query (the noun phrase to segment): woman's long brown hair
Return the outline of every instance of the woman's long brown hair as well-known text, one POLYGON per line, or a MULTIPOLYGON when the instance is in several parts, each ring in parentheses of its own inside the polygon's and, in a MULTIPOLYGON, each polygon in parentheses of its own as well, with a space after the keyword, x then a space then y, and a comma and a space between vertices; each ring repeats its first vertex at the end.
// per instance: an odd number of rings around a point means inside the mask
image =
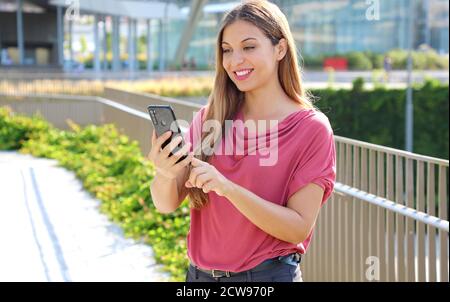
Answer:
MULTIPOLYGON (((281 85, 285 93, 293 100, 298 102, 304 108, 314 108, 306 92, 302 86, 301 72, 298 63, 297 50, 287 19, 277 6, 267 1, 259 0, 252 0, 242 3, 225 15, 218 34, 216 44, 216 69, 214 83, 206 108, 204 120, 212 120, 219 121, 222 129, 213 129, 207 133, 202 131, 200 143, 196 145, 194 151, 195 157, 203 161, 207 162, 211 156, 199 151, 206 146, 213 149, 216 144, 225 134, 225 120, 230 120, 232 119, 244 100, 244 93, 238 89, 229 77, 222 64, 222 54, 221 45, 224 29, 236 21, 240 20, 248 22, 259 28, 270 40, 273 46, 277 45, 281 38, 285 38, 287 42, 287 51, 283 59, 279 62, 278 73, 278 77, 281 85)), ((188 189, 190 204, 192 208, 199 209, 206 205, 208 201, 208 196, 201 189, 193 187, 188 189)))

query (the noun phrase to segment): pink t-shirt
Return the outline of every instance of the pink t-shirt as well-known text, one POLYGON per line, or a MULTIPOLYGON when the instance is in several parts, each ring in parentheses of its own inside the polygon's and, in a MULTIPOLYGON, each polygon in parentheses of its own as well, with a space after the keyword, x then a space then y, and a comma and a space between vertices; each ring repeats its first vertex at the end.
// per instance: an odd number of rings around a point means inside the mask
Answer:
MULTIPOLYGON (((274 127, 266 131, 266 135, 258 135, 244 126, 241 109, 234 117, 232 130, 228 130, 226 136, 218 147, 223 153, 211 156, 209 163, 230 180, 268 201, 285 206, 292 195, 309 183, 315 183, 324 189, 323 204, 332 193, 335 180, 335 149, 333 132, 327 117, 321 112, 311 109, 307 109, 291 113, 274 127), (230 139, 234 139, 235 144, 231 155, 227 147, 230 139), (237 139, 245 141, 243 152, 238 147, 237 139), (262 138, 266 138, 265 143, 259 143, 262 138), (267 161, 262 165, 264 157, 267 161)), ((261 230, 236 209, 230 201, 210 191, 208 204, 200 210, 191 209, 191 219, 190 230, 187 237, 188 253, 190 260, 201 268, 225 270, 236 272, 248 270, 267 259, 285 255, 295 252, 305 253, 310 243, 313 232, 299 245, 280 240, 261 230)), ((195 116, 185 137, 186 141, 196 145, 200 143, 200 137, 205 116, 206 105, 195 116)))

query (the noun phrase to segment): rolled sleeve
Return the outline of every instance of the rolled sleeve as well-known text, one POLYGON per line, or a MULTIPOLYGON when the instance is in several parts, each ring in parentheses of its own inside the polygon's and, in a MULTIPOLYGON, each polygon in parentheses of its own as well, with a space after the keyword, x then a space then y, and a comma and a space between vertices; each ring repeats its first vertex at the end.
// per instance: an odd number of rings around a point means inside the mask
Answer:
POLYGON ((293 175, 288 187, 288 199, 298 191, 308 184, 313 183, 319 186, 325 191, 322 200, 322 206, 327 200, 333 191, 336 175, 336 155, 334 137, 333 132, 326 118, 326 122, 322 121, 317 123, 315 132, 307 150, 303 155, 294 171, 293 175))

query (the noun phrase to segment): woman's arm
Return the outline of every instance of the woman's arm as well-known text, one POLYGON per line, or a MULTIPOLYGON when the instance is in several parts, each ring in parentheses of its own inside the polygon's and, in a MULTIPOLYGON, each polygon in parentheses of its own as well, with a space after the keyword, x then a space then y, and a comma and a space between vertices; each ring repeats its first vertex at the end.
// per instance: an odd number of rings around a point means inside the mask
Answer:
POLYGON ((250 191, 232 182, 229 190, 225 191, 225 197, 246 217, 254 224, 265 232, 278 239, 289 242, 294 244, 298 244, 304 241, 310 233, 314 225, 319 212, 324 190, 319 186, 312 183, 307 185, 292 196, 289 200, 286 207, 274 203, 263 199, 250 191))
POLYGON ((184 167, 183 171, 175 178, 168 178, 158 173, 157 172, 153 180, 150 185, 150 189, 152 198, 156 208, 160 213, 167 214, 175 211, 180 205, 187 195, 187 191, 184 186, 184 182, 187 180, 188 174, 188 168, 184 167))

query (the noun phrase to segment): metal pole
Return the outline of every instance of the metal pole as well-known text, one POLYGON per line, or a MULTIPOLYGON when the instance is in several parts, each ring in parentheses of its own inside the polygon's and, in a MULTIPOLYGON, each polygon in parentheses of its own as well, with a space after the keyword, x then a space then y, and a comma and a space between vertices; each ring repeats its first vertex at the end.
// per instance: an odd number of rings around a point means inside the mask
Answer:
POLYGON ((163 58, 164 52, 164 45, 163 38, 164 40, 163 30, 164 26, 163 25, 163 19, 160 19, 159 22, 159 71, 163 71, 164 67, 164 56, 163 58))
POLYGON ((160 59, 159 70, 164 72, 165 68, 165 62, 168 50, 167 43, 167 31, 168 23, 167 19, 168 13, 168 7, 169 3, 165 2, 164 14, 164 18, 160 20, 160 53, 159 55, 160 59))
POLYGON ((409 13, 409 29, 407 34, 408 40, 408 60, 407 64, 408 70, 407 85, 408 83, 407 91, 406 108, 405 131, 406 129, 405 138, 405 150, 413 153, 413 107, 412 74, 413 63, 412 54, 414 39, 414 22, 413 24, 414 16, 414 1, 410 0, 409 13))
POLYGON ((62 67, 63 67, 64 63, 64 32, 63 11, 63 7, 61 6, 57 6, 57 39, 58 59, 58 65, 62 67))
POLYGON ((134 50, 133 54, 134 60, 133 62, 135 71, 139 71, 139 67, 138 54, 139 54, 138 47, 138 38, 139 40, 138 33, 138 19, 134 19, 133 22, 133 50, 134 50))
POLYGON ((103 68, 106 72, 108 69, 107 52, 108 52, 107 45, 107 23, 107 16, 103 16, 103 55, 103 68))
POLYGON ((113 16, 113 25, 112 30, 113 32, 112 37, 112 41, 113 61, 113 70, 115 71, 119 71, 120 69, 120 40, 120 17, 118 16, 113 16))
POLYGON ((165 9, 164 22, 164 62, 163 66, 165 71, 167 68, 167 64, 169 56, 169 49, 168 45, 169 37, 168 38, 169 32, 168 12, 168 7, 170 3, 170 0, 166 3, 165 9))
POLYGON ((147 70, 150 74, 153 70, 153 64, 151 54, 152 50, 151 35, 152 35, 151 30, 151 21, 149 18, 147 21, 146 19, 147 31, 147 70))
POLYGON ((96 14, 94 17, 94 69, 96 73, 99 73, 100 71, 100 54, 99 27, 99 16, 96 14))
POLYGON ((135 40, 135 32, 134 28, 135 24, 134 20, 130 18, 128 18, 128 45, 129 51, 128 49, 129 70, 130 72, 134 72, 135 68, 135 40))
POLYGON ((430 40, 430 26, 429 13, 430 15, 429 8, 429 0, 424 0, 423 7, 425 15, 424 18, 424 24, 425 22, 424 29, 424 43, 428 46, 430 46, 431 45, 430 40))
POLYGON ((72 18, 69 18, 68 23, 69 21, 68 27, 69 25, 69 39, 68 43, 69 51, 69 60, 68 69, 70 72, 73 68, 74 53, 73 52, 73 22, 72 18))
POLYGON ((24 64, 24 47, 23 26, 23 20, 22 16, 23 4, 23 0, 17 0, 17 10, 16 14, 17 18, 17 44, 18 48, 19 64, 22 65, 24 64))

